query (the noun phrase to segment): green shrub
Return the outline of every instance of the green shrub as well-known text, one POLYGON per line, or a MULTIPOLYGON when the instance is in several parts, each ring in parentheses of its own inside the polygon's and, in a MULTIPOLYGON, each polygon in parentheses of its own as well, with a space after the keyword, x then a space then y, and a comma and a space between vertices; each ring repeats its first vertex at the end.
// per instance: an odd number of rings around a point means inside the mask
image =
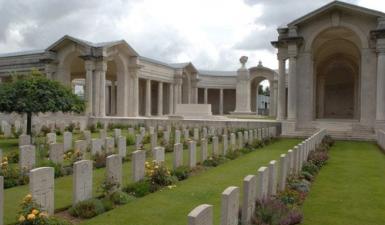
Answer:
POLYGON ((88 200, 82 201, 76 204, 72 207, 69 209, 69 213, 73 216, 75 217, 86 218, 91 218, 96 216, 106 211, 101 200, 97 199, 90 199, 88 200))
POLYGON ((264 146, 264 142, 260 140, 256 139, 252 142, 251 146, 252 148, 257 149, 258 148, 262 148, 264 146))
POLYGON ((73 132, 75 130, 76 126, 76 124, 72 122, 65 128, 66 131, 73 132))
POLYGON ((124 191, 133 196, 138 197, 142 197, 150 193, 151 193, 151 186, 148 180, 142 180, 135 183, 132 183, 126 186, 123 190, 124 191))
POLYGON ((132 145, 136 144, 135 143, 135 137, 133 135, 129 134, 126 136, 126 140, 127 146, 132 145))
POLYGON ((149 134, 145 134, 142 140, 142 143, 143 145, 148 144, 151 142, 151 136, 149 134))
POLYGON ((314 176, 310 173, 306 171, 302 171, 301 176, 307 180, 308 181, 312 182, 314 180, 314 176))
POLYGON ((18 163, 19 161, 19 151, 14 151, 10 152, 7 156, 9 164, 10 163, 18 163))
POLYGON ((286 188, 285 190, 277 194, 276 198, 282 200, 280 201, 286 205, 302 205, 304 201, 306 196, 305 194, 292 189, 286 188))
POLYGON ((245 147, 240 149, 239 151, 243 154, 246 154, 251 152, 255 149, 253 149, 249 146, 248 145, 246 146, 245 147))
POLYGON ((47 136, 45 135, 51 132, 51 130, 48 126, 44 125, 43 125, 40 130, 40 131, 44 137, 45 136, 47 136))
POLYGON ((190 168, 186 166, 181 166, 172 171, 172 175, 177 177, 177 178, 179 181, 184 180, 188 178, 190 174, 190 168))
POLYGON ((203 165, 207 167, 215 167, 223 163, 224 163, 225 159, 224 157, 220 156, 213 156, 211 157, 210 157, 203 162, 203 165))
POLYGON ((110 195, 110 198, 113 203, 117 205, 121 205, 126 204, 134 199, 134 197, 122 191, 118 190, 119 191, 116 191, 110 195))
POLYGON ((108 211, 113 209, 114 208, 114 204, 110 198, 104 197, 106 198, 102 198, 101 201, 103 205, 105 211, 108 211))
POLYGON ((229 151, 226 155, 225 157, 231 160, 233 160, 237 158, 241 155, 240 151, 229 151))
POLYGON ((29 177, 27 175, 26 171, 20 171, 18 167, 9 165, 5 157, 0 164, 0 176, 4 176, 4 188, 8 188, 15 187, 15 186, 27 184, 28 182, 29 177))
POLYGON ((327 151, 313 151, 309 153, 308 160, 312 162, 319 168, 320 168, 326 164, 326 161, 329 159, 327 151))
POLYGON ((151 161, 153 162, 147 162, 145 163, 146 171, 146 177, 150 182, 154 190, 158 189, 159 187, 166 186, 173 184, 177 181, 177 178, 171 175, 171 173, 168 169, 164 164, 165 163, 159 163, 155 161, 151 161))
POLYGON ((306 161, 302 167, 302 171, 307 172, 314 176, 315 175, 319 172, 319 170, 318 166, 313 163, 312 161, 308 161, 307 163, 306 161))

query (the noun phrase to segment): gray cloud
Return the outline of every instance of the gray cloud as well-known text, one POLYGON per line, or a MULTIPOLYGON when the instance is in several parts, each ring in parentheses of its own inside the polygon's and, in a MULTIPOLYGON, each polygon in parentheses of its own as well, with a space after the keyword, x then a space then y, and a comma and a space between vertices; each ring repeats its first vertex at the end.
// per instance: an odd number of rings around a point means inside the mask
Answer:
MULTIPOLYGON (((249 35, 243 40, 238 43, 236 43, 234 47, 238 49, 249 50, 259 50, 265 49, 273 51, 275 49, 270 45, 270 41, 277 39, 277 34, 276 29, 280 26, 285 25, 298 18, 332 1, 329 0, 315 0, 307 1, 289 0, 284 1, 280 0, 244 0, 245 3, 252 6, 257 5, 261 5, 262 9, 262 15, 255 20, 255 24, 259 26, 264 26, 267 28, 263 30, 254 29, 256 30, 251 31, 249 35)), ((345 2, 355 3, 357 0, 348 0, 345 2)))

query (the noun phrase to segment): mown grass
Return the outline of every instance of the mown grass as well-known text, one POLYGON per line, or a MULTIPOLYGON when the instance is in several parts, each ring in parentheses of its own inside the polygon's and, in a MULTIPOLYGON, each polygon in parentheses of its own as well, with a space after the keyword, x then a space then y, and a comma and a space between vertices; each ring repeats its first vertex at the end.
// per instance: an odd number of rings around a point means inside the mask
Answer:
POLYGON ((226 187, 231 186, 241 186, 243 178, 249 174, 256 174, 257 169, 261 166, 265 165, 271 160, 279 158, 279 155, 286 151, 299 142, 299 140, 293 139, 281 139, 274 143, 263 148, 242 156, 232 161, 227 162, 219 166, 198 174, 184 181, 177 183, 177 187, 171 190, 166 188, 160 191, 135 200, 125 205, 91 219, 82 222, 81 224, 103 225, 107 224, 112 225, 116 224, 135 225, 179 225, 187 223, 187 215, 192 209, 201 204, 205 203, 214 205, 214 210, 215 224, 219 224, 221 194, 226 187))
POLYGON ((385 156, 374 143, 364 142, 337 141, 330 151, 330 159, 325 167, 322 168, 311 189, 310 193, 303 206, 304 214, 304 225, 324 225, 328 224, 337 225, 376 225, 385 224, 385 156))

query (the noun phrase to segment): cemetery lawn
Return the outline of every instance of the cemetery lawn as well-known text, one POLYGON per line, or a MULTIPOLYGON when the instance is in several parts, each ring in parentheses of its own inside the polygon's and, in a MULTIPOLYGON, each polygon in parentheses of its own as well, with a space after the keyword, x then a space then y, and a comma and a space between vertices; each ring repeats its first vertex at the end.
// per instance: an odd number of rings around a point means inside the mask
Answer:
POLYGON ((374 143, 366 142, 337 141, 330 151, 330 158, 326 166, 322 168, 313 185, 309 195, 304 204, 304 225, 323 225, 327 224, 340 225, 374 225, 385 224, 385 171, 385 156, 374 143))
POLYGON ((128 225, 178 225, 187 224, 187 215, 192 209, 201 204, 205 203, 214 205, 214 214, 215 224, 219 224, 221 198, 221 194, 227 187, 232 186, 242 187, 243 178, 247 175, 252 174, 256 174, 257 169, 261 166, 267 165, 269 161, 279 159, 280 154, 285 153, 289 149, 296 145, 300 140, 296 139, 280 139, 272 144, 242 156, 232 161, 229 161, 219 166, 198 174, 182 182, 178 182, 176 187, 171 190, 167 188, 157 192, 135 200, 127 204, 100 215, 89 220, 84 221, 80 224, 93 225, 119 225, 123 224, 128 225))

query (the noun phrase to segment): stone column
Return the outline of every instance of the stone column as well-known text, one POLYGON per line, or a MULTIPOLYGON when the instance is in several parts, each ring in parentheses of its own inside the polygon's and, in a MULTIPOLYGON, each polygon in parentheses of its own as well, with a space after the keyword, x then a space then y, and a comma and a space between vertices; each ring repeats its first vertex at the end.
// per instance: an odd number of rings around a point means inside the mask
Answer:
POLYGON ((204 88, 204 104, 208 104, 208 88, 204 88))
POLYGON ((385 122, 385 37, 383 38, 378 38, 377 41, 377 84, 376 111, 376 120, 379 121, 385 122))
POLYGON ((95 72, 95 76, 99 79, 97 79, 95 87, 98 89, 97 94, 99 95, 95 95, 95 98, 99 98, 98 99, 96 107, 98 108, 98 114, 95 116, 101 117, 105 117, 106 115, 106 97, 105 99, 106 93, 106 78, 107 62, 105 61, 99 61, 96 63, 95 72))
POLYGON ((278 81, 274 80, 271 80, 270 83, 270 88, 269 105, 269 116, 274 117, 276 117, 276 107, 277 101, 276 103, 277 95, 276 97, 277 91, 276 82, 278 81))
POLYGON ((146 101, 145 116, 151 116, 151 80, 147 79, 146 82, 146 101))
POLYGON ((219 108, 219 114, 222 115, 223 115, 223 90, 221 87, 220 91, 220 95, 219 108))
POLYGON ((190 75, 187 79, 188 83, 187 94, 187 103, 190 104, 191 104, 192 100, 191 102, 192 88, 191 80, 190 75))
POLYGON ((294 44, 289 44, 289 66, 288 87, 288 120, 296 120, 297 114, 297 75, 296 77, 297 52, 296 54, 297 46, 294 44))
POLYGON ((280 57, 278 58, 279 62, 279 66, 278 83, 278 95, 277 114, 277 120, 284 120, 286 116, 286 78, 285 63, 285 59, 284 59, 280 57))
POLYGON ((110 111, 111 115, 116 115, 116 83, 115 81, 111 81, 111 92, 110 97, 111 105, 111 109, 110 111))
POLYGON ((321 76, 319 77, 318 92, 318 118, 323 118, 324 116, 324 98, 325 86, 324 88, 325 82, 325 76, 321 76))
POLYGON ((251 114, 250 103, 251 103, 250 98, 250 78, 249 71, 245 66, 246 63, 248 58, 246 56, 242 56, 240 59, 242 66, 237 72, 236 96, 236 108, 234 113, 237 114, 237 113, 242 114, 251 114))
POLYGON ((85 86, 84 95, 86 103, 86 115, 92 115, 93 113, 93 87, 92 89, 93 83, 93 72, 95 68, 95 65, 93 61, 87 60, 85 62, 86 77, 85 82, 85 86))
POLYGON ((158 82, 158 109, 157 107, 158 112, 158 116, 162 116, 163 114, 163 84, 162 82, 158 82))
POLYGON ((169 85, 169 113, 171 116, 174 112, 174 85, 175 84, 171 83, 169 85))

